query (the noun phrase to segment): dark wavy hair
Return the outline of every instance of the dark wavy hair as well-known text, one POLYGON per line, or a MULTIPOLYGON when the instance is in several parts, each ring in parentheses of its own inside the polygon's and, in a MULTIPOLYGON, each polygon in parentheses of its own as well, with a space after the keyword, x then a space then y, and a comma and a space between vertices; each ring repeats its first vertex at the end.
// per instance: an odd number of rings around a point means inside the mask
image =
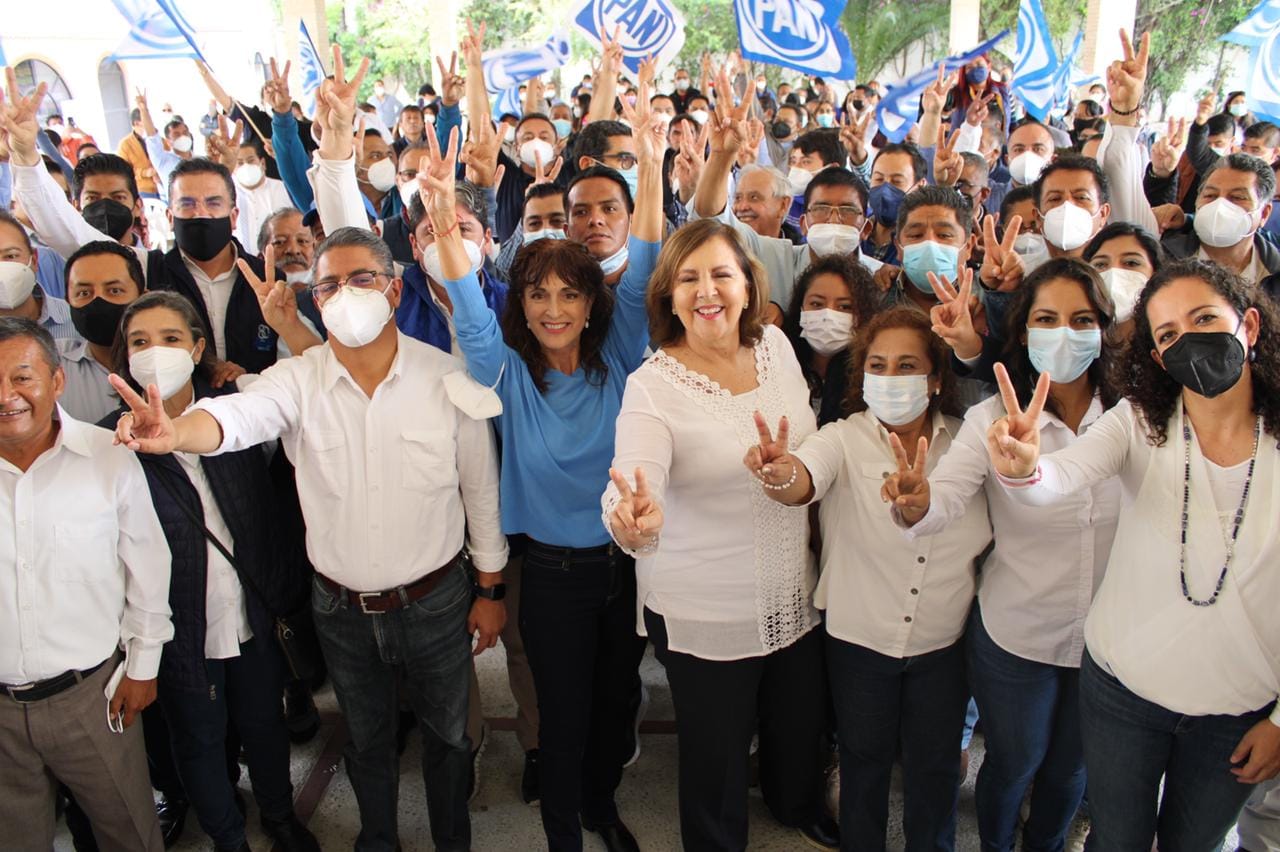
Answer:
POLYGON ((590 383, 603 386, 608 370, 602 355, 603 344, 608 333, 614 306, 614 292, 604 284, 604 275, 599 264, 588 252, 584 244, 566 240, 542 239, 523 245, 518 249, 511 267, 508 295, 501 323, 504 339, 524 360, 536 387, 544 394, 547 389, 546 375, 549 365, 545 352, 527 322, 523 305, 524 292, 544 284, 552 275, 592 301, 587 324, 580 337, 580 362, 590 383))
POLYGON ((1259 289, 1215 263, 1190 258, 1167 263, 1152 277, 1143 291, 1135 308, 1135 329, 1120 362, 1118 375, 1122 391, 1144 418, 1150 444, 1161 447, 1167 441, 1169 424, 1183 389, 1152 357, 1151 350, 1156 346, 1146 309, 1152 297, 1175 280, 1190 278, 1202 281, 1226 301, 1241 319, 1249 308, 1256 310, 1260 318, 1259 336, 1251 352, 1249 366, 1254 395, 1254 412, 1262 417, 1266 433, 1280 440, 1280 315, 1271 298, 1259 289))
POLYGON ((1083 259, 1090 262, 1104 244, 1113 239, 1130 236, 1136 240, 1145 252, 1154 271, 1158 271, 1167 260, 1165 252, 1158 238, 1145 228, 1128 222, 1111 222, 1105 226, 1087 243, 1082 252, 1083 259))
POLYGON ((129 352, 127 334, 130 323, 139 314, 148 310, 162 308, 172 311, 181 317, 192 336, 193 345, 204 339, 205 346, 195 370, 205 381, 211 381, 217 364, 217 358, 212 339, 208 334, 197 310, 187 298, 177 292, 162 290, 148 291, 127 306, 121 316, 120 326, 111 350, 111 359, 116 373, 124 378, 136 392, 145 397, 146 391, 133 377, 129 368, 129 352))
MULTIPOLYGON (((1091 386, 1101 398, 1104 408, 1110 410, 1121 398, 1112 380, 1113 362, 1115 355, 1110 333, 1114 317, 1114 308, 1107 295, 1099 273, 1086 263, 1073 257, 1061 257, 1045 262, 1028 275, 1016 292, 1006 315, 1005 341, 1000 360, 1006 367, 1020 404, 1025 407, 1030 403, 1039 374, 1030 360, 1027 345, 1022 339, 1026 332, 1028 320, 1039 289, 1054 281, 1067 280, 1081 287, 1090 305, 1098 315, 1103 340, 1101 354, 1086 370, 1091 386)), ((1050 395, 1044 409, 1061 418, 1061 413, 1050 395)))
POLYGON ((931 398, 928 410, 930 415, 940 410, 946 413, 958 413, 955 397, 955 379, 951 366, 951 349, 933 332, 930 316, 915 308, 895 307, 877 314, 859 328, 850 350, 848 388, 843 411, 849 414, 857 413, 868 409, 863 397, 865 365, 871 345, 881 331, 901 328, 916 331, 924 342, 931 365, 930 375, 939 378, 939 393, 931 398))
POLYGON ((789 306, 783 320, 782 329, 791 343, 804 375, 812 390, 817 391, 819 380, 812 366, 814 352, 808 341, 802 337, 800 320, 806 294, 817 277, 826 274, 834 275, 841 279, 849 289, 854 307, 854 330, 868 321, 878 310, 881 297, 870 272, 856 259, 841 255, 834 255, 819 259, 808 267, 796 283, 789 306))

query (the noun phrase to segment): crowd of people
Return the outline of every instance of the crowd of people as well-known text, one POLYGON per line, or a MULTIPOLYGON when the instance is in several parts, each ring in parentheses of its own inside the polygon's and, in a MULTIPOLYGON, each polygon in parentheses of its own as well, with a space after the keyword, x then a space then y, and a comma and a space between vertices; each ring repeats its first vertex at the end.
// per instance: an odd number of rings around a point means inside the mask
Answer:
POLYGON ((359 812, 358 851, 396 851, 401 832, 428 830, 437 850, 469 849, 479 758, 487 736, 473 658, 502 642, 517 715, 524 801, 539 804, 548 849, 582 850, 584 828, 613 852, 642 849, 616 803, 649 697, 638 670, 650 643, 670 685, 678 741, 679 834, 688 851, 748 849, 748 789, 755 776, 771 816, 818 848, 883 851, 890 830, 890 778, 900 764, 907 850, 955 848, 958 795, 975 726, 986 741, 975 798, 982 848, 1062 850, 1086 813, 1090 851, 1218 850, 1235 824, 1247 852, 1280 849, 1280 621, 1280 547, 1270 515, 1280 507, 1280 127, 1249 115, 1244 92, 1203 98, 1194 117, 1150 128, 1142 117, 1150 42, 1144 34, 1066 114, 1045 123, 1028 116, 985 55, 928 86, 906 142, 891 142, 876 127, 877 81, 840 93, 819 77, 773 88, 739 61, 675 72, 665 93, 652 59, 631 79, 607 36, 595 71, 570 90, 535 77, 523 86, 522 113, 494 116, 480 71, 485 30, 468 26, 459 50, 409 105, 345 60, 339 50, 307 116, 275 61, 254 105, 237 99, 201 64, 210 107, 194 126, 166 107, 159 123, 140 89, 130 135, 110 154, 8 71, 0 118, 0 778, 0 824, 7 848, 49 850, 62 812, 77 850, 160 850, 178 839, 189 811, 218 850, 248 850, 239 765, 246 764, 264 831, 282 851, 322 847, 294 810, 288 755, 320 725, 312 692, 329 681, 350 733, 344 764, 359 812), (397 821, 398 759, 411 726, 420 728, 429 828, 397 821))

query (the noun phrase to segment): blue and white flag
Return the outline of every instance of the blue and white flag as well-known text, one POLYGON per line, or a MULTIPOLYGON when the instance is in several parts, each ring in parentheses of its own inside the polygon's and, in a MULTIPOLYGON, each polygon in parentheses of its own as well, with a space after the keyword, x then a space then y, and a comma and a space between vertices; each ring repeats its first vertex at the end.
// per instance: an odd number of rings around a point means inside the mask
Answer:
POLYGON ((848 0, 733 0, 742 56, 746 59, 792 68, 809 74, 832 77, 841 80, 855 80, 857 71, 857 64, 848 39, 839 27, 839 19, 848 0))
POLYGON ((305 98, 303 105, 306 116, 315 115, 316 95, 326 74, 325 66, 315 46, 304 21, 299 19, 298 45, 301 77, 301 88, 305 98))
POLYGON ((547 74, 566 63, 570 57, 570 44, 566 31, 558 30, 549 37, 545 44, 531 47, 494 51, 482 57, 482 67, 486 87, 490 93, 502 92, 535 77, 547 74))
POLYGON ((510 114, 519 117, 523 117, 523 105, 517 84, 501 91, 493 101, 493 105, 491 110, 493 119, 497 122, 504 115, 510 114))
POLYGON ((1020 99, 1028 113, 1040 121, 1044 121, 1054 104, 1056 83, 1060 64, 1052 43, 1050 31, 1039 0, 1021 0, 1019 8, 1016 55, 1013 69, 1012 92, 1020 99))
POLYGON ((1267 120, 1280 125, 1280 21, 1276 22, 1266 40, 1251 50, 1251 70, 1248 80, 1246 100, 1249 109, 1261 120, 1267 120))
POLYGON ((1053 104, 1055 108, 1064 110, 1071 98, 1073 82, 1073 77, 1080 71, 1074 66, 1083 43, 1084 32, 1077 34, 1072 46, 1060 63, 1054 75, 1052 84, 1053 96, 1053 104))
POLYGON ((1010 34, 1005 30, 969 51, 929 65, 909 78, 889 86, 886 93, 877 107, 876 117, 878 126, 891 142, 902 142, 912 125, 919 116, 921 96, 925 88, 937 81, 938 65, 943 65, 947 74, 953 73, 987 52, 1010 34))
POLYGON ((177 8, 175 0, 112 0, 116 8, 130 25, 130 33, 110 57, 115 60, 169 58, 204 58, 195 42, 194 31, 177 8))
POLYGON ((640 62, 650 55, 657 57, 659 68, 672 61, 682 48, 685 40, 685 21, 682 15, 669 0, 576 0, 569 12, 569 17, 589 41, 599 49, 601 45, 600 33, 604 33, 613 38, 616 30, 623 50, 623 65, 634 74, 638 72, 640 62))
POLYGON ((1244 21, 1231 31, 1221 37, 1221 40, 1249 47, 1256 47, 1264 44, 1280 25, 1280 0, 1263 0, 1244 21))

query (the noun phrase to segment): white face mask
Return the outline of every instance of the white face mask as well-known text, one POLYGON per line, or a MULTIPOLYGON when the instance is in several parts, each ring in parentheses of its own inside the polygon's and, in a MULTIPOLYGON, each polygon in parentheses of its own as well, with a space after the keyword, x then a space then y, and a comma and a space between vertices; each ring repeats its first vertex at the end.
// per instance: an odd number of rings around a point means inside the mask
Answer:
POLYGON ((801 338, 807 342, 818 355, 831 356, 847 347, 850 341, 853 322, 852 314, 832 309, 803 310, 800 315, 801 338))
POLYGON ((367 179, 370 185, 380 192, 385 192, 395 186, 396 166, 389 157, 376 162, 367 169, 367 179))
POLYGON ((1086 210, 1067 200, 1043 215, 1042 233, 1047 242, 1064 251, 1072 251, 1085 245, 1094 234, 1094 217, 1086 210))
POLYGON ((622 247, 612 255, 599 261, 603 273, 607 276, 612 274, 622 269, 627 263, 629 259, 629 247, 624 243, 622 247))
POLYGON ((860 245, 860 231, 852 226, 835 223, 822 223, 810 226, 807 231, 806 240, 812 251, 819 257, 823 258, 834 255, 848 255, 857 251, 860 245))
POLYGON ((514 125, 504 124, 503 139, 505 143, 510 143, 514 141, 516 136, 516 130, 514 125))
POLYGON ((1025 151, 1012 159, 1009 164, 1009 168, 1012 179, 1020 185, 1031 185, 1037 180, 1040 174, 1047 165, 1049 161, 1045 158, 1031 151, 1025 151))
POLYGON ((189 136, 184 135, 176 138, 171 141, 171 145, 174 150, 180 153, 189 153, 193 148, 193 139, 189 136))
POLYGON ((566 239, 566 232, 562 229, 557 229, 547 228, 536 231, 524 232, 522 240, 525 245, 541 239, 547 239, 562 240, 566 239))
POLYGON ((1106 291, 1113 304, 1116 322, 1127 322, 1132 318, 1138 299, 1148 280, 1147 276, 1135 270, 1113 267, 1099 273, 1106 291))
POLYGON ((1218 156, 1223 157, 1228 156, 1231 152, 1231 146, 1210 146, 1210 150, 1218 156))
POLYGON ((1027 275, 1049 259, 1049 252, 1047 244, 1041 235, 1029 232, 1020 234, 1016 239, 1014 245, 1015 252, 1022 258, 1027 275))
MULTIPOLYGON (((439 283, 443 283, 446 279, 442 270, 439 254, 438 243, 433 241, 422 253, 422 266, 429 278, 439 283)), ((474 273, 480 269, 483 262, 483 254, 481 248, 474 242, 464 238, 462 242, 470 263, 469 272, 474 273)))
POLYGON ((329 333, 345 346, 352 348, 362 347, 377 338, 391 317, 392 309, 384 291, 343 286, 339 291, 328 299, 321 309, 321 318, 329 333))
POLYGON ((237 183, 243 188, 250 189, 255 187, 262 182, 265 174, 263 168, 259 165, 246 163, 238 166, 234 171, 233 175, 237 183))
POLYGON ((313 271, 309 269, 292 272, 286 272, 286 281, 291 285, 310 285, 313 280, 313 271))
POLYGON ((31 295, 36 284, 35 273, 29 265, 11 261, 0 261, 0 309, 13 310, 25 302, 31 295))
POLYGON ((451 402, 460 410, 474 420, 488 419, 501 415, 503 411, 502 401, 495 391, 505 368, 505 362, 500 369, 497 381, 492 387, 481 384, 461 370, 446 374, 443 378, 444 387, 451 402))
POLYGON ((1203 243, 1216 248, 1225 248, 1233 246, 1252 235, 1255 230, 1252 212, 1245 210, 1224 197, 1219 197, 1196 210, 1193 226, 1196 234, 1203 243))
POLYGON ((406 208, 410 207, 413 197, 418 194, 419 189, 419 185, 416 179, 399 186, 398 191, 403 204, 406 208))
POLYGON ((792 166, 789 171, 788 176, 792 194, 794 196, 802 196, 813 178, 813 173, 798 166, 792 166))
POLYGON ((432 126, 436 123, 436 115, 430 112, 424 111, 423 114, 423 120, 425 125, 432 126))
POLYGON ((534 138, 520 145, 519 155, 523 164, 532 168, 537 166, 539 159, 543 168, 549 168, 555 157, 555 149, 551 144, 541 139, 534 138))
POLYGON ((898 426, 910 423, 919 417, 927 410, 929 403, 928 377, 924 375, 892 376, 864 373, 863 399, 872 415, 884 424, 898 426))
POLYGON ((135 381, 145 389, 148 385, 155 384, 163 400, 169 399, 186 386, 194 370, 193 350, 158 345, 133 353, 129 358, 129 370, 135 381))
POLYGON ((700 109, 690 112, 690 116, 697 122, 699 126, 705 125, 709 118, 709 112, 705 110, 700 109))
POLYGON ((677 90, 682 92, 687 91, 690 87, 690 80, 687 78, 677 78, 675 82, 677 90))

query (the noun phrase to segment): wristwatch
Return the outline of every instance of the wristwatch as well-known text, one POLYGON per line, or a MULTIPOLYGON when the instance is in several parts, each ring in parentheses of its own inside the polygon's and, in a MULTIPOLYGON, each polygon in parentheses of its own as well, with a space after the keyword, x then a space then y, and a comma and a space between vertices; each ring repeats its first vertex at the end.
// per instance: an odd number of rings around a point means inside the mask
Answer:
POLYGON ((486 587, 477 583, 473 585, 476 596, 484 598, 493 601, 500 601, 505 598, 506 590, 506 583, 500 583, 486 587))

